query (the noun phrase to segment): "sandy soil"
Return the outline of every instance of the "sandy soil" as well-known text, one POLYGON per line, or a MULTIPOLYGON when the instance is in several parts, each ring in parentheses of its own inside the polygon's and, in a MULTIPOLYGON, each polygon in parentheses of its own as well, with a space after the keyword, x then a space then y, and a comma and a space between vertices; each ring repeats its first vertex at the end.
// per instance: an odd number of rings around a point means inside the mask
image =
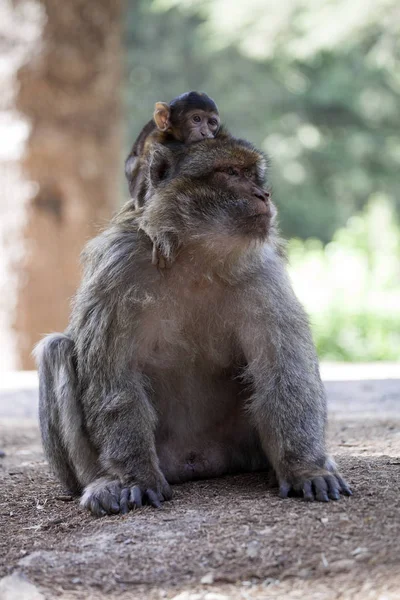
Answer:
POLYGON ((205 600, 293 598, 368 600, 400 600, 400 380, 393 380, 336 382, 327 384, 330 408, 329 445, 354 491, 354 496, 329 504, 309 504, 297 499, 279 500, 275 489, 269 488, 264 474, 236 476, 175 486, 173 500, 157 511, 147 507, 124 516, 95 519, 80 508, 78 502, 67 496, 49 473, 42 452, 35 417, 35 398, 25 391, 23 401, 8 390, 0 396, 0 446, 7 454, 0 459, 0 578, 0 600, 76 599, 154 599, 205 600))

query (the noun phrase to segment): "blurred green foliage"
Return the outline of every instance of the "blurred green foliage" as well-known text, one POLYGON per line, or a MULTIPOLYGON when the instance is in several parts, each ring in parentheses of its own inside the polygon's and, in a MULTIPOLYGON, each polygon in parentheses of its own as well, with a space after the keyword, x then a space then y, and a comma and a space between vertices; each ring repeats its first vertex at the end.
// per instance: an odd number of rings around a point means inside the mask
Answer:
POLYGON ((390 203, 384 195, 372 198, 361 214, 350 218, 346 226, 335 233, 332 241, 324 247, 320 240, 312 239, 305 241, 298 239, 291 240, 288 247, 291 279, 297 294, 309 313, 315 341, 320 358, 331 360, 360 361, 389 360, 400 360, 400 229, 396 223, 390 203))
POLYGON ((297 292, 310 312, 319 355, 331 359, 358 360, 400 359, 400 259, 399 230, 394 224, 400 212, 400 4, 397 0, 293 0, 278 2, 271 0, 135 0, 130 3, 126 21, 127 81, 125 96, 128 117, 126 151, 151 115, 155 100, 168 101, 183 91, 194 89, 206 91, 217 101, 223 120, 234 135, 247 138, 271 157, 270 177, 284 237, 295 238, 290 243, 291 270, 297 292))

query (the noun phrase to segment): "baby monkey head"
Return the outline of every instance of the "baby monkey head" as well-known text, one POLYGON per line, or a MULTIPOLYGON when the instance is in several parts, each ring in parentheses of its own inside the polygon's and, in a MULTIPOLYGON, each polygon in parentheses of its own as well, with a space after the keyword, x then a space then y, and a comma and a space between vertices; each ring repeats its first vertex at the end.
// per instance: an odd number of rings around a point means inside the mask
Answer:
POLYGON ((193 91, 182 94, 173 100, 169 104, 162 102, 156 102, 153 118, 158 129, 169 133, 174 139, 188 144, 210 138, 214 138, 218 133, 220 126, 220 120, 217 106, 213 100, 204 93, 193 91))
POLYGON ((140 225, 152 239, 156 239, 163 245, 162 239, 169 236, 178 241, 180 247, 199 247, 220 257, 258 242, 273 240, 275 211, 268 191, 264 188, 266 167, 265 157, 247 142, 230 138, 206 139, 200 143, 176 149, 160 144, 155 145, 149 167, 150 192, 142 213, 140 225))

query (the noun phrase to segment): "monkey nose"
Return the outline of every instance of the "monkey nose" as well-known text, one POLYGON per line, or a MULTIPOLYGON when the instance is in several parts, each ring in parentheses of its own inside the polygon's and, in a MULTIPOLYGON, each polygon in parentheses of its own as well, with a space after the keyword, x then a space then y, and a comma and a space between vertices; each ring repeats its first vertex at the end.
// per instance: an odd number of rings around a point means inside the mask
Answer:
POLYGON ((270 193, 264 190, 258 188, 254 188, 253 191, 253 195, 257 198, 261 200, 266 203, 268 202, 270 197, 270 193))

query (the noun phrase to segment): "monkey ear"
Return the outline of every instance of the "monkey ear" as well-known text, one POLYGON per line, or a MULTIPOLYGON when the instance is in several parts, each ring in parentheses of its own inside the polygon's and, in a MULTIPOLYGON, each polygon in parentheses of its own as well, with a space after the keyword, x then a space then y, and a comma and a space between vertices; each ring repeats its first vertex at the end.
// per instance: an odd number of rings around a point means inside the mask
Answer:
POLYGON ((162 131, 167 131, 171 125, 169 120, 170 114, 170 110, 169 105, 163 102, 156 102, 153 117, 154 120, 158 129, 162 131))

